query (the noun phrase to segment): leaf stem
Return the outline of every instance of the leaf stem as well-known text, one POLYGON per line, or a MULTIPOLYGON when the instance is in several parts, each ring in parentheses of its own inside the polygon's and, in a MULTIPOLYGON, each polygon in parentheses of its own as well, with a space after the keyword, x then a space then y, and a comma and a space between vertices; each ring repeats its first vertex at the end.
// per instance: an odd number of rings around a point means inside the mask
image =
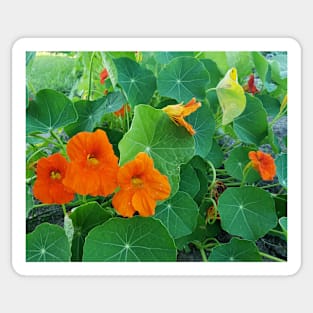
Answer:
POLYGON ((50 133, 53 138, 56 139, 60 146, 65 156, 67 155, 65 146, 64 144, 59 137, 59 136, 56 135, 53 130, 50 130, 50 133))
POLYGON ((272 256, 266 253, 259 251, 259 254, 264 257, 272 260, 278 262, 286 262, 286 261, 277 257, 272 256))
POLYGON ((200 247, 199 250, 200 251, 203 262, 208 262, 208 261, 205 251, 203 247, 200 247))
POLYGON ((68 215, 67 214, 65 204, 63 204, 61 205, 63 210, 64 216, 68 215))
POLYGON ((216 182, 216 171, 214 166, 210 161, 206 161, 209 166, 210 166, 212 170, 213 178, 211 183, 209 187, 208 186, 208 190, 211 190, 214 186, 216 182))
POLYGON ((88 92, 87 98, 88 102, 90 100, 91 92, 92 75, 92 69, 93 61, 95 53, 94 51, 91 56, 90 64, 89 69, 89 77, 88 92))

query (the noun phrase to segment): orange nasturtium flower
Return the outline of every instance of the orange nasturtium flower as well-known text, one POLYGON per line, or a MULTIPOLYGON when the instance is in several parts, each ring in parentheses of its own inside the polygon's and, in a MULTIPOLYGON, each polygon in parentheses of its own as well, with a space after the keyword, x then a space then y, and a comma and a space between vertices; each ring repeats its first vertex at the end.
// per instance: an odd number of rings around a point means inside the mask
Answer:
POLYGON ((197 109, 201 107, 201 103, 200 102, 196 102, 196 98, 192 98, 186 105, 183 105, 182 103, 174 105, 169 105, 163 108, 162 110, 167 113, 170 118, 176 125, 180 125, 186 128, 188 132, 192 135, 196 133, 192 126, 184 120, 184 116, 185 117, 196 111, 197 109))
POLYGON ((248 155, 251 162, 252 167, 259 173, 262 179, 268 181, 273 180, 276 174, 276 166, 274 160, 270 154, 265 153, 261 151, 250 151, 248 155))
POLYGON ((106 134, 103 130, 98 129, 94 132, 81 132, 72 137, 68 142, 67 147, 67 153, 70 159, 65 179, 63 181, 64 185, 70 188, 77 193, 83 195, 102 196, 106 196, 114 192, 117 186, 118 158, 115 156, 112 145, 110 143, 106 134))
POLYGON ((100 74, 100 83, 103 84, 104 84, 105 81, 109 75, 107 70, 105 67, 100 74))
POLYGON ((247 83, 244 87, 243 85, 244 90, 255 95, 255 93, 259 93, 260 92, 255 85, 254 80, 254 74, 251 74, 247 83))
POLYGON ((154 168, 154 164, 153 159, 149 157, 147 153, 141 152, 137 154, 135 159, 120 167, 118 174, 118 182, 120 189, 114 196, 112 200, 113 207, 116 209, 119 214, 125 217, 132 217, 136 211, 142 216, 150 216, 155 214, 156 200, 163 200, 169 197, 171 189, 167 176, 161 174, 158 170, 154 168))
POLYGON ((114 115, 115 115, 119 117, 124 117, 126 111, 129 112, 130 112, 131 109, 129 105, 127 104, 126 104, 122 106, 122 108, 115 112, 114 111, 114 115))
POLYGON ((37 166, 37 178, 34 184, 33 192, 35 197, 43 203, 52 204, 64 204, 71 201, 74 197, 74 193, 69 189, 64 186, 63 182, 66 172, 68 165, 67 160, 60 153, 56 153, 48 157, 44 157, 39 160, 37 166))

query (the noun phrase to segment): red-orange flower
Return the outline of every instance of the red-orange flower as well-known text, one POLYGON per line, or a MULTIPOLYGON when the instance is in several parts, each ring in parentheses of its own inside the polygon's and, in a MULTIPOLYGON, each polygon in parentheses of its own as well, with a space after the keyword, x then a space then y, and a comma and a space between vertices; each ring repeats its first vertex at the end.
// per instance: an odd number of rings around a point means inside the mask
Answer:
POLYGON ((263 180, 269 180, 267 181, 273 180, 276 174, 276 166, 274 160, 270 154, 265 153, 261 151, 250 151, 248 155, 249 155, 249 159, 251 160, 251 164, 256 171, 258 171, 258 172, 263 180))
POLYGON ((115 112, 114 113, 116 116, 121 117, 119 116, 124 117, 126 111, 129 112, 130 112, 131 109, 129 105, 127 104, 126 104, 122 106, 122 108, 115 112))
POLYGON ((107 70, 105 67, 100 74, 100 83, 103 84, 104 84, 105 81, 109 75, 107 70))
POLYGON ((186 128, 188 132, 192 135, 196 133, 192 126, 187 122, 184 120, 184 116, 185 117, 196 111, 197 109, 201 107, 201 103, 200 102, 196 102, 196 98, 192 98, 186 105, 183 105, 182 103, 174 105, 169 105, 163 108, 162 110, 168 114, 168 115, 171 119, 176 125, 180 125, 186 128))
POLYGON ((244 90, 253 94, 254 96, 254 94, 259 92, 259 91, 255 85, 254 82, 254 76, 255 75, 251 74, 247 83, 244 87, 243 85, 244 90))
POLYGON ((118 158, 115 156, 112 145, 110 143, 106 134, 103 130, 98 129, 94 132, 81 132, 72 137, 67 144, 67 153, 70 159, 66 176, 63 181, 64 185, 70 188, 79 194, 83 195, 102 196, 106 196, 112 193, 116 189, 117 185, 118 158))
POLYGON ((114 196, 112 200, 112 204, 119 214, 125 217, 132 217, 136 211, 142 216, 150 216, 155 214, 156 200, 163 200, 169 197, 171 189, 168 179, 165 175, 163 175, 156 169, 154 167, 153 159, 149 157, 145 152, 140 152, 134 160, 127 163, 119 169, 118 176, 118 182, 120 189, 114 196))
POLYGON ((74 197, 74 193, 70 190, 64 186, 63 182, 66 172, 68 164, 67 160, 59 153, 57 153, 47 157, 42 158, 38 161, 37 168, 37 178, 34 184, 33 190, 34 196, 38 199, 43 203, 52 204, 63 204, 71 201, 74 197))

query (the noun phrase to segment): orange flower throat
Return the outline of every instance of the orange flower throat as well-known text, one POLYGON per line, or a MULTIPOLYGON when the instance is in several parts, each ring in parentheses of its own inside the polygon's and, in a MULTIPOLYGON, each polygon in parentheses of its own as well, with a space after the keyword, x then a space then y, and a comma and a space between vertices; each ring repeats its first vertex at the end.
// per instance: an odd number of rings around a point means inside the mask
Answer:
POLYGON ((142 188, 144 185, 143 180, 141 178, 137 177, 133 177, 131 180, 132 184, 134 188, 142 188))
POLYGON ((93 165, 97 165, 99 162, 99 160, 92 154, 88 154, 87 156, 87 160, 89 164, 93 165))
POLYGON ((60 180, 62 177, 59 171, 54 171, 54 170, 50 172, 50 177, 54 180, 60 180))

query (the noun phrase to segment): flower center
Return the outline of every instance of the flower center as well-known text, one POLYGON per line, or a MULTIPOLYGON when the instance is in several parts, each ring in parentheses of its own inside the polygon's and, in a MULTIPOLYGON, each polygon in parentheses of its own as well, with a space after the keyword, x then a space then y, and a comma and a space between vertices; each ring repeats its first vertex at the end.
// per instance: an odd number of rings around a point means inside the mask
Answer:
POLYGON ((87 156, 87 160, 89 164, 93 165, 97 165, 99 162, 99 160, 92 154, 88 154, 87 156))
POLYGON ((144 184, 142 179, 138 177, 133 177, 131 180, 133 187, 138 188, 142 188, 144 184))
POLYGON ((54 180, 60 180, 61 179, 61 175, 60 172, 56 171, 51 171, 50 173, 50 177, 54 180))

